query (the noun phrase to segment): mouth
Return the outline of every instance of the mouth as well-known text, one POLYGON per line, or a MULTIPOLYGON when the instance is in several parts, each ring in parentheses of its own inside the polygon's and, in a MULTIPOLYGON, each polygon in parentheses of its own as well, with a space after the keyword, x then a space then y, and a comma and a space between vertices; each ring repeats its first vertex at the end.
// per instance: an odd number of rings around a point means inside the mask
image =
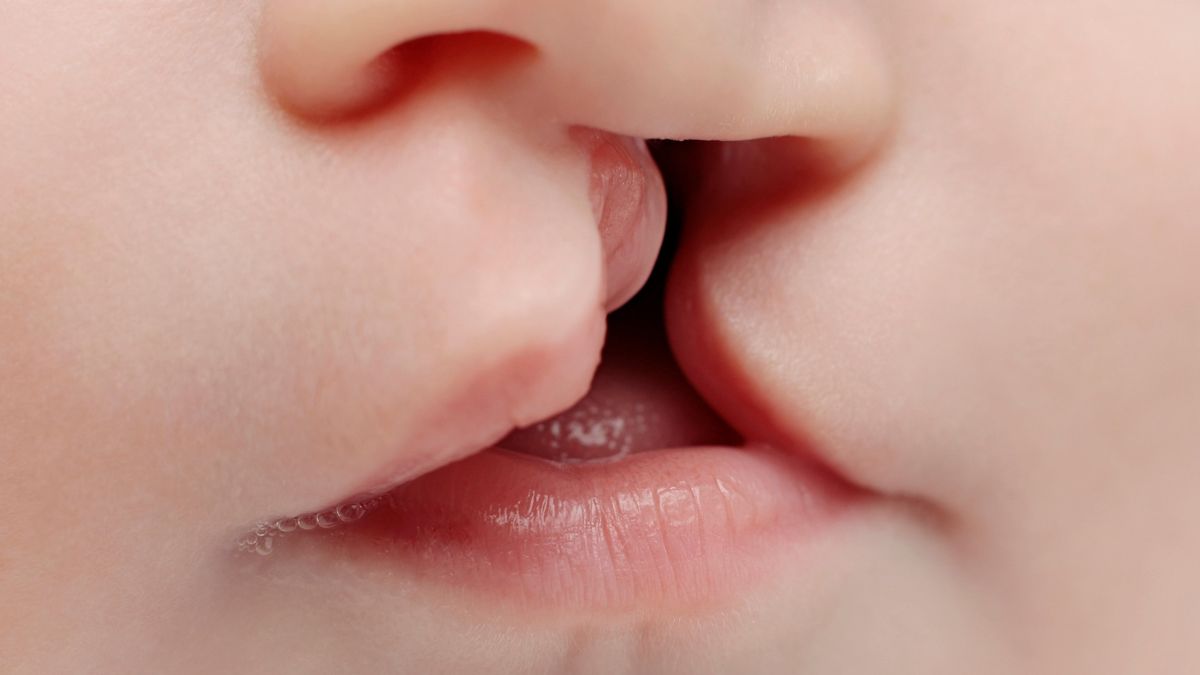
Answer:
POLYGON ((702 313, 688 311, 688 302, 670 302, 673 258, 687 232, 686 203, 697 182, 679 167, 700 142, 651 142, 658 169, 650 162, 625 163, 657 175, 601 184, 627 206, 602 205, 597 212, 620 214, 615 229, 636 237, 638 218, 661 218, 654 208, 628 207, 668 201, 666 235, 651 274, 633 298, 608 316, 607 335, 589 392, 571 406, 431 470, 359 496, 339 500, 336 507, 263 522, 237 543, 247 562, 259 566, 338 561, 444 587, 451 594, 550 609, 626 610, 644 607, 689 609, 719 606, 768 578, 779 565, 802 566, 805 552, 865 495, 825 464, 813 447, 784 443, 715 409, 693 386, 685 372, 732 372, 699 361, 693 348, 677 360, 671 339, 707 340, 716 329, 702 313), (619 195, 631 185, 640 186, 634 195, 619 195))

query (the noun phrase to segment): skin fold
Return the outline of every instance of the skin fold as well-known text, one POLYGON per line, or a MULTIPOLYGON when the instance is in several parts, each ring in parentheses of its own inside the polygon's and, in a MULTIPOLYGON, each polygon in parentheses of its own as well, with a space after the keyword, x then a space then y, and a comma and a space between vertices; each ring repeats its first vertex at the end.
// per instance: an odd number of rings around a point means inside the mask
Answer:
POLYGON ((123 2, 8 0, 0 4, 0 621, 0 670, 7 672, 1185 673, 1200 670, 1200 497, 1192 484, 1200 471, 1200 227, 1200 40, 1200 5, 1175 0, 1038 2, 647 0, 130 0, 123 2), (667 177, 686 182, 683 233, 665 293, 670 343, 693 386, 729 421, 780 445, 811 444, 834 471, 879 500, 727 607, 682 612, 650 605, 622 612, 551 612, 458 594, 452 586, 298 555, 247 571, 229 545, 256 518, 315 510, 375 480, 412 478, 569 406, 589 389, 606 317, 651 270, 662 232, 642 232, 623 248, 597 220, 590 166, 598 141, 580 128, 621 137, 710 140, 667 177))

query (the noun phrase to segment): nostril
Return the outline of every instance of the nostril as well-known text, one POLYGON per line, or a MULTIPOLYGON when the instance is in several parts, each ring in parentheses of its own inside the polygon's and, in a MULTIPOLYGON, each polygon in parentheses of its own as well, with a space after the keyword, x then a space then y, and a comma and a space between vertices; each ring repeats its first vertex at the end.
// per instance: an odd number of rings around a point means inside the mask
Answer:
POLYGON ((503 33, 484 30, 457 32, 428 35, 407 41, 391 49, 388 53, 422 72, 449 72, 474 76, 492 74, 536 57, 539 49, 529 42, 503 33))
POLYGON ((389 48, 367 62, 322 81, 300 78, 304 81, 281 87, 285 104, 295 115, 310 121, 326 123, 352 122, 399 104, 425 87, 456 82, 485 83, 520 64, 535 59, 539 49, 529 42, 505 34, 482 30, 427 35, 405 41, 389 48))

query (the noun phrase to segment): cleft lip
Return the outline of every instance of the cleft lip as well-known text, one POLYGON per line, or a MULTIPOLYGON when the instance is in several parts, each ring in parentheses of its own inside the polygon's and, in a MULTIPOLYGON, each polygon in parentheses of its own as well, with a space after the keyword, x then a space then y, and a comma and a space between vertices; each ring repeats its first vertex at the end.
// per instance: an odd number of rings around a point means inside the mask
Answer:
POLYGON ((665 265, 645 285, 647 290, 614 316, 606 335, 603 310, 595 308, 596 323, 552 344, 546 344, 481 375, 440 418, 431 418, 418 442, 425 451, 398 459, 350 492, 357 495, 329 508, 263 524, 238 544, 244 551, 265 556, 283 547, 289 554, 267 563, 285 569, 336 560, 338 569, 381 572, 373 578, 407 586, 415 579, 439 589, 439 595, 478 608, 491 601, 545 610, 692 612, 730 607, 743 593, 803 564, 820 575, 818 564, 806 561, 818 542, 875 495, 860 489, 828 466, 825 449, 769 435, 763 417, 754 415, 754 376, 736 356, 746 346, 722 331, 722 317, 688 302, 688 287, 675 282, 679 269, 665 265), (652 396, 664 374, 650 365, 669 362, 675 382, 657 393, 678 403, 684 390, 693 399, 679 408, 683 437, 656 430, 619 461, 568 461, 527 452, 546 441, 513 429, 558 415, 558 422, 604 398, 605 369, 592 372, 599 363, 621 372, 623 395, 652 396), (553 386, 555 394, 534 405, 527 396, 536 379, 553 386), (673 337, 669 343, 664 326, 664 300, 673 337), (682 374, 686 371, 705 398, 701 398, 682 374), (715 425, 691 438, 708 420, 715 425), (318 536, 293 536, 304 530, 318 536))
MULTIPOLYGON (((572 127, 563 131, 568 155, 579 170, 577 188, 593 204, 594 251, 604 257, 604 266, 589 258, 566 270, 578 277, 558 284, 530 282, 518 289, 523 298, 514 304, 521 315, 481 303, 483 313, 465 334, 448 336, 442 343, 453 344, 437 357, 454 366, 454 381, 422 384, 429 393, 399 413, 391 424, 390 448, 373 437, 349 440, 358 444, 343 471, 336 469, 327 477, 313 477, 313 489, 285 512, 320 512, 355 494, 380 492, 496 443, 515 428, 542 420, 571 407, 587 393, 604 341, 606 313, 635 294, 650 274, 662 243, 667 205, 661 176, 643 140, 590 128, 572 127)), ((496 291, 484 281, 483 297, 496 291)), ((553 217, 552 213, 532 213, 537 217, 553 217)), ((437 371, 425 367, 426 378, 437 371)))
POLYGON ((654 270, 665 236, 668 202, 662 176, 645 140, 578 125, 568 130, 569 139, 587 159, 588 191, 605 260, 603 306, 587 308, 585 319, 558 341, 530 346, 507 361, 479 374, 474 382, 465 387, 459 399, 429 420, 408 447, 430 447, 434 451, 402 457, 354 488, 353 493, 379 493, 450 462, 492 446, 514 430, 546 419, 574 406, 589 392, 605 341, 607 313, 624 304, 644 287, 654 270), (453 429, 448 438, 441 429, 453 429))
MULTIPOLYGON (((574 327, 556 340, 545 340, 481 371, 404 442, 405 450, 342 492, 344 496, 293 516, 260 521, 236 544, 240 550, 270 554, 271 541, 298 531, 334 529, 370 514, 406 484, 483 451, 529 451, 529 446, 546 445, 526 426, 577 412, 605 386, 604 369, 596 373, 602 354, 607 364, 621 361, 623 352, 650 346, 651 355, 672 365, 667 377, 683 382, 695 402, 681 408, 680 419, 702 420, 681 437, 655 432, 647 434, 642 446, 625 448, 621 453, 713 445, 733 447, 744 441, 769 443, 797 457, 829 469, 814 448, 776 437, 762 437, 754 416, 744 410, 754 387, 733 356, 739 347, 722 337, 720 319, 701 310, 664 279, 679 276, 661 259, 652 278, 651 272, 665 239, 674 242, 678 233, 667 233, 667 184, 680 205, 695 206, 694 193, 716 184, 717 173, 755 156, 757 142, 653 142, 654 159, 646 142, 590 129, 575 129, 571 136, 589 150, 593 165, 589 184, 609 269, 625 275, 625 282, 609 283, 608 305, 625 303, 625 295, 647 286, 649 290, 622 311, 626 316, 653 313, 656 324, 650 332, 636 322, 619 323, 606 345, 606 308, 594 305, 574 327), (664 293, 671 337, 670 345, 662 328, 664 293), (701 436, 686 435, 701 427, 701 436)), ((627 372, 646 374, 649 362, 622 364, 627 372)), ((672 224, 678 229, 684 214, 672 213, 672 224)), ((547 457, 562 463, 564 457, 547 457)))
POLYGON ((699 396, 680 371, 668 343, 663 322, 663 281, 669 269, 678 232, 672 227, 651 279, 629 303, 608 316, 608 330, 600 364, 586 397, 570 409, 529 427, 519 428, 497 444, 504 449, 559 462, 571 463, 612 462, 633 454, 667 448, 738 444, 742 440, 699 396))

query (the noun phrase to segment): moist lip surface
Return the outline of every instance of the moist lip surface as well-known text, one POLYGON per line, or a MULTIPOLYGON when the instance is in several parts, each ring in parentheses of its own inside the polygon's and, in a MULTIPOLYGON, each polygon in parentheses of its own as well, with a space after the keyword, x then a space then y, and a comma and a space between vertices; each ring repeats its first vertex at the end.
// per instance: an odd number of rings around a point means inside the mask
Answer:
POLYGON ((360 547, 353 554, 387 557, 406 566, 411 574, 499 598, 555 607, 621 609, 647 604, 656 607, 691 607, 720 601, 769 572, 781 547, 812 536, 835 511, 842 497, 818 469, 766 448, 718 446, 649 451, 601 465, 564 465, 494 449, 443 468, 395 490, 344 544, 360 547))
MULTIPOLYGON (((392 488, 366 517, 348 527, 285 538, 274 548, 282 555, 322 543, 322 553, 463 591, 470 596, 551 608, 615 609, 707 606, 736 597, 739 590, 771 576, 771 569, 785 559, 793 566, 803 560, 804 549, 857 498, 857 492, 804 452, 745 442, 692 388, 673 359, 664 328, 662 310, 666 274, 678 228, 669 233, 655 272, 640 293, 626 306, 611 315, 601 363, 588 396, 566 411, 509 435, 494 446, 392 488)), ((471 425, 470 411, 464 411, 462 424, 471 425)))

